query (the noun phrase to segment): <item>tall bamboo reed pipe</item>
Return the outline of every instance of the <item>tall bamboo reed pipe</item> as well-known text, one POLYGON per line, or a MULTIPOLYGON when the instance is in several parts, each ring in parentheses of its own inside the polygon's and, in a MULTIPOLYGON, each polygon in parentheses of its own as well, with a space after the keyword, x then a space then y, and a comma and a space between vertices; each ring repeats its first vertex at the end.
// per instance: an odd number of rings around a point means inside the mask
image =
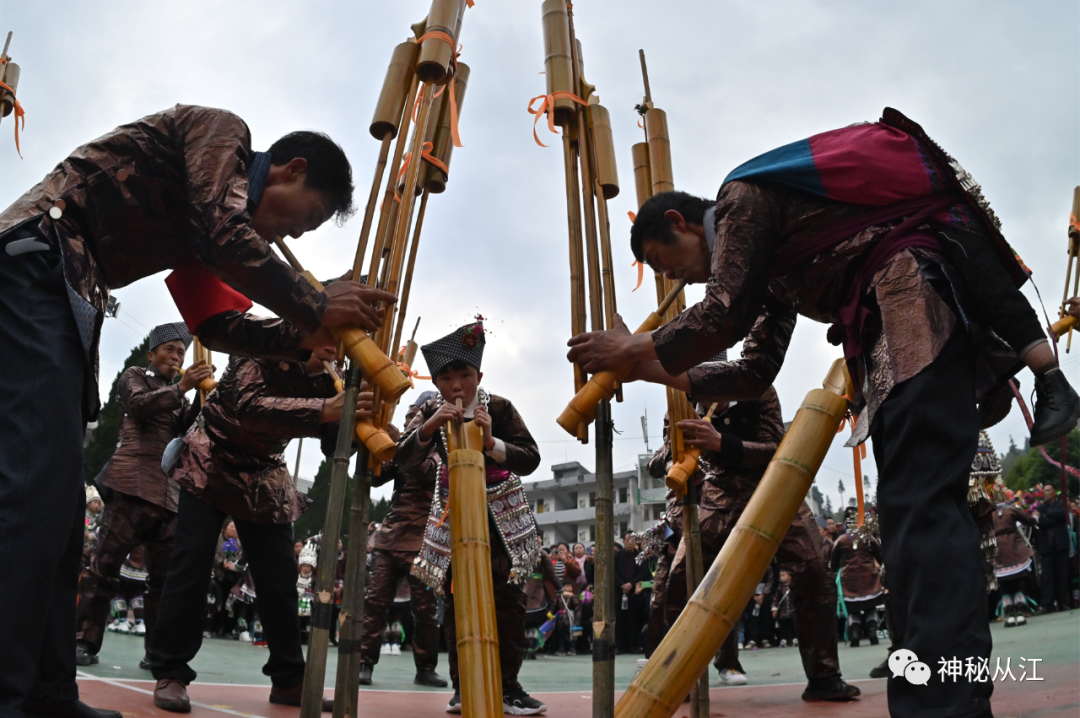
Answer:
POLYGON ((639 675, 635 678, 616 706, 615 718, 670 718, 680 706, 691 687, 704 672, 733 627, 798 511, 848 409, 845 397, 853 391, 842 360, 835 361, 821 389, 812 390, 804 400, 754 494, 721 551, 684 610, 639 675))
MULTIPOLYGON (((425 188, 422 196, 409 253, 408 263, 401 286, 399 297, 396 328, 391 348, 399 347, 403 333, 403 327, 407 312, 419 242, 426 212, 427 203, 431 192, 425 188)), ((412 361, 405 362, 411 367, 412 361)))
POLYGON ((354 471, 352 503, 349 512, 349 529, 338 643, 338 661, 334 697, 334 718, 350 718, 358 715, 360 653, 366 580, 367 532, 371 479, 366 452, 362 449, 358 452, 354 471))
MULTIPOLYGON (((388 397, 395 398, 404 393, 410 386, 409 380, 403 376, 394 363, 379 349, 368 335, 357 327, 330 327, 330 332, 339 343, 343 344, 346 355, 357 364, 361 372, 370 385, 380 387, 388 397)), ((290 264, 321 292, 325 289, 315 277, 305 270, 281 238, 276 243, 290 264)))
MULTIPOLYGON (((576 160, 570 136, 570 123, 563 127, 564 166, 567 209, 570 270, 571 318, 571 333, 575 335, 585 332, 585 305, 584 262, 581 241, 580 214, 576 189, 576 160)), ((586 384, 585 372, 575 363, 574 368, 574 378, 575 392, 580 392, 586 384)), ((583 425, 575 425, 569 432, 581 441, 587 441, 587 428, 583 425)))
POLYGON ((448 428, 449 509, 451 518, 451 554, 455 613, 462 713, 467 718, 489 718, 503 714, 502 681, 495 611, 486 487, 486 476, 482 429, 474 421, 464 424, 453 422, 448 428))
MULTIPOLYGON (((597 405, 602 401, 611 399, 614 395, 615 384, 624 380, 633 368, 633 363, 616 370, 607 370, 595 373, 582 389, 577 393, 557 420, 558 424, 572 435, 576 435, 577 426, 582 423, 589 424, 594 420, 597 405)), ((661 304, 657 311, 650 314, 634 333, 641 334, 658 329, 663 323, 661 316, 686 285, 681 279, 661 304)))
MULTIPOLYGON (((548 95, 558 92, 571 92, 576 94, 578 88, 574 85, 568 13, 565 0, 544 0, 541 10, 545 55, 545 81, 548 95)), ((554 105, 554 119, 557 124, 564 126, 571 121, 575 106, 572 100, 564 98, 556 98, 554 105)))
MULTIPOLYGON (((1060 315, 1064 316, 1064 305, 1070 297, 1080 295, 1080 185, 1074 188, 1073 200, 1068 231, 1069 242, 1068 247, 1068 265, 1066 271, 1064 290, 1060 315), (1073 283, 1071 295, 1069 289, 1070 278, 1073 283)), ((1066 344, 1066 353, 1070 352, 1073 329, 1071 325, 1066 327, 1068 338, 1066 344)))
MULTIPOLYGON (((704 574, 703 557, 698 510, 698 495, 697 488, 691 481, 683 498, 683 516, 686 544, 684 560, 686 565, 687 596, 692 596, 700 584, 704 574)), ((690 718, 709 718, 709 689, 708 672, 705 671, 691 690, 691 705, 690 718)))
POLYGON ((347 375, 343 411, 332 467, 330 487, 322 541, 324 560, 319 562, 315 594, 313 598, 311 628, 300 714, 301 718, 321 718, 323 690, 326 671, 329 629, 332 624, 333 589, 336 578, 336 551, 340 533, 354 428, 355 408, 359 391, 360 378, 356 363, 352 363, 347 375))
MULTIPOLYGON (((446 100, 441 106, 434 132, 429 129, 428 135, 432 138, 432 155, 449 168, 454 147, 452 139, 452 116, 450 103, 446 100)), ((431 164, 425 163, 421 183, 424 188, 434 194, 445 192, 448 176, 441 169, 431 164)), ((456 63, 455 86, 457 113, 459 121, 462 114, 471 71, 470 66, 463 62, 456 63)))

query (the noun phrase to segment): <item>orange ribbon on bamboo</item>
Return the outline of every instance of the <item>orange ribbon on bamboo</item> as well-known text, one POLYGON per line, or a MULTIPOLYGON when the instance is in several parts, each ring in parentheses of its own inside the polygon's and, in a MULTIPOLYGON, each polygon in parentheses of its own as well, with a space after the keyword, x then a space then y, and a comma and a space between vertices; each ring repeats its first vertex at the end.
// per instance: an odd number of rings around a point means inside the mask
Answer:
POLYGON ((554 134, 558 134, 555 129, 553 112, 555 101, 559 99, 569 99, 587 108, 587 102, 569 91, 556 91, 550 94, 537 96, 529 101, 527 109, 529 113, 534 115, 534 139, 539 146, 546 147, 539 139, 536 130, 536 126, 542 114, 547 113, 547 120, 549 131, 554 134), (542 100, 541 106, 533 110, 533 104, 538 100, 542 100))
POLYGON ((410 383, 412 388, 415 388, 415 379, 426 380, 431 380, 431 376, 423 376, 419 375, 418 371, 411 368, 408 364, 403 361, 400 361, 395 364, 400 370, 410 378, 410 383))
POLYGON ((15 143, 20 159, 22 159, 19 137, 19 121, 22 120, 23 129, 25 129, 25 113, 24 109, 16 96, 15 90, 5 83, 0 82, 0 87, 11 93, 13 98, 15 143))
POLYGON ((434 30, 425 32, 417 40, 418 44, 422 44, 427 39, 435 39, 440 40, 450 45, 452 52, 451 62, 455 67, 455 71, 449 79, 450 91, 451 135, 454 146, 459 148, 463 147, 458 131, 458 110, 455 87, 456 75, 456 61, 460 51, 455 45, 452 37, 446 32, 434 30))
MULTIPOLYGON (((865 503, 863 487, 863 477, 861 467, 861 460, 866 458, 867 455, 865 443, 853 447, 853 458, 855 478, 855 484, 857 500, 857 519, 859 528, 864 525, 865 509, 865 503)), ((850 426, 853 436, 854 434, 857 417, 849 412, 847 416, 841 422, 837 430, 837 434, 841 432, 846 423, 850 422, 850 426)), ((850 397, 843 397, 849 400, 850 402, 850 397)))
MULTIPOLYGON (((635 260, 631 265, 632 267, 637 266, 637 283, 632 292, 637 291, 640 287, 643 281, 644 271, 644 263, 635 260)), ((631 211, 627 212, 629 218, 632 223, 636 222, 636 214, 631 211)))
MULTIPOLYGON (((448 177, 448 166, 439 160, 430 153, 433 146, 432 142, 424 142, 422 145, 421 159, 427 161, 439 169, 448 177)), ((397 180, 400 183, 405 175, 409 166, 411 159, 411 152, 407 152, 404 156, 397 180)), ((400 197, 395 189, 395 199, 400 202, 400 197)))

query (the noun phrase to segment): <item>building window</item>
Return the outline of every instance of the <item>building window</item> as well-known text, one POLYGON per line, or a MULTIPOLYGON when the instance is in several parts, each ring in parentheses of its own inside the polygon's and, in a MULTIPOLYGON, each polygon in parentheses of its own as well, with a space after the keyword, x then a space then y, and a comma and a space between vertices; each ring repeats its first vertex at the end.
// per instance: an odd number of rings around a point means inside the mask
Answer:
POLYGON ((543 498, 538 498, 536 501, 535 513, 539 514, 545 512, 545 507, 543 498))
POLYGON ((589 495, 589 504, 588 502, 589 507, 596 507, 596 496, 595 492, 590 492, 589 495))
POLYGON ((628 490, 625 486, 618 489, 618 503, 628 503, 628 490))
POLYGON ((589 536, 588 540, 594 542, 596 541, 596 528, 595 523, 589 527, 589 536))

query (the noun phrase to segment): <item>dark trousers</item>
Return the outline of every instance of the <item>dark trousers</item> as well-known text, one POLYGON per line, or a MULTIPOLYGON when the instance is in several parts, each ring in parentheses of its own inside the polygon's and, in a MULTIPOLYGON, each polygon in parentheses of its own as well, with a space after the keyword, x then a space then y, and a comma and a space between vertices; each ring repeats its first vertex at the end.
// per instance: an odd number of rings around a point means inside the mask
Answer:
MULTIPOLYGON (((808 679, 822 679, 840 676, 834 615, 836 602, 835 584, 831 582, 820 553, 820 542, 812 514, 804 502, 777 549, 776 559, 780 566, 792 574, 791 592, 788 599, 794 607, 795 626, 804 673, 808 679)), ((699 509, 704 565, 708 567, 712 565, 741 515, 740 511, 712 511, 699 509)), ((669 620, 673 622, 686 603, 687 595, 685 561, 677 561, 670 574, 668 589, 669 620)), ((746 641, 776 640, 770 602, 767 596, 759 608, 759 615, 747 620, 746 641)), ((729 637, 722 648, 717 667, 743 671, 738 659, 737 641, 729 637)))
POLYGON ((938 660, 990 658, 991 644, 979 533, 967 504, 969 469, 978 444, 978 422, 975 401, 975 350, 966 333, 959 327, 935 361, 916 376, 895 386, 878 411, 872 435, 875 458, 879 474, 878 499, 879 520, 892 612, 901 648, 908 649, 932 669, 928 685, 913 685, 903 678, 888 677, 889 712, 893 718, 974 716, 989 710, 993 682, 941 681, 938 660))
MULTIPOLYGON (((494 541, 491 559, 497 631, 498 635, 500 664, 504 696, 522 689, 517 679, 524 659, 526 643, 525 634, 525 594, 522 586, 508 582, 511 562, 504 548, 494 541)), ((449 654, 449 668, 454 689, 459 689, 459 672, 456 633, 455 603, 452 589, 452 563, 444 582, 445 594, 444 630, 449 654)))
POLYGON ((146 565, 148 573, 144 597, 144 618, 147 632, 144 641, 147 647, 156 621, 157 610, 173 544, 176 513, 137 497, 114 491, 111 499, 106 506, 99 530, 99 538, 89 567, 80 580, 76 638, 89 644, 91 653, 96 654, 100 651, 111 600, 118 593, 121 566, 128 554, 139 545, 146 546, 146 565))
POLYGON ((1068 548, 1040 554, 1041 562, 1040 593, 1040 607, 1051 610, 1056 599, 1058 610, 1068 610, 1071 606, 1069 595, 1068 548))
POLYGON ((361 662, 372 666, 378 663, 382 641, 382 635, 387 623, 387 615, 394 601, 398 581, 404 576, 409 583, 413 629, 411 634, 415 665, 418 672, 436 669, 438 658, 437 596, 422 581, 411 575, 412 562, 417 552, 376 550, 372 551, 365 595, 365 609, 362 630, 361 662))
MULTIPOLYGON (((166 578, 155 628, 151 635, 149 654, 155 679, 174 678, 187 684, 196 679, 196 672, 188 665, 201 648, 207 585, 226 512, 219 510, 181 490, 176 529, 176 542, 166 578)), ((276 687, 291 688, 303 682, 305 666, 300 640, 296 586, 298 572, 290 524, 258 524, 236 518, 236 528, 256 586, 256 602, 270 656, 262 671, 276 687)))
POLYGON ((82 446, 85 423, 82 409, 86 359, 67 295, 58 251, 25 253, 11 258, 0 243, 0 563, 7 580, 0 580, 0 716, 17 716, 26 695, 71 699, 79 697, 75 677, 75 614, 82 555, 85 501, 82 446))

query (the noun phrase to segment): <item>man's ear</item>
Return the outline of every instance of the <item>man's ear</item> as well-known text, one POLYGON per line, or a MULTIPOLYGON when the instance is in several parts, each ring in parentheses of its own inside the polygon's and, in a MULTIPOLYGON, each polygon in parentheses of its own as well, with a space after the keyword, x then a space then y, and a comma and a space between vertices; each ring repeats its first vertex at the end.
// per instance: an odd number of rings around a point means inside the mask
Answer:
POLYGON ((673 209, 665 210, 664 218, 671 224, 672 228, 682 231, 686 231, 687 222, 683 216, 679 211, 673 209))
POLYGON ((477 374, 477 381, 478 383, 482 381, 483 376, 483 372, 478 371, 477 374))
POLYGON ((295 183, 298 182, 302 183, 306 177, 306 173, 308 162, 306 158, 298 157, 291 160, 283 166, 281 176, 283 184, 295 183))

